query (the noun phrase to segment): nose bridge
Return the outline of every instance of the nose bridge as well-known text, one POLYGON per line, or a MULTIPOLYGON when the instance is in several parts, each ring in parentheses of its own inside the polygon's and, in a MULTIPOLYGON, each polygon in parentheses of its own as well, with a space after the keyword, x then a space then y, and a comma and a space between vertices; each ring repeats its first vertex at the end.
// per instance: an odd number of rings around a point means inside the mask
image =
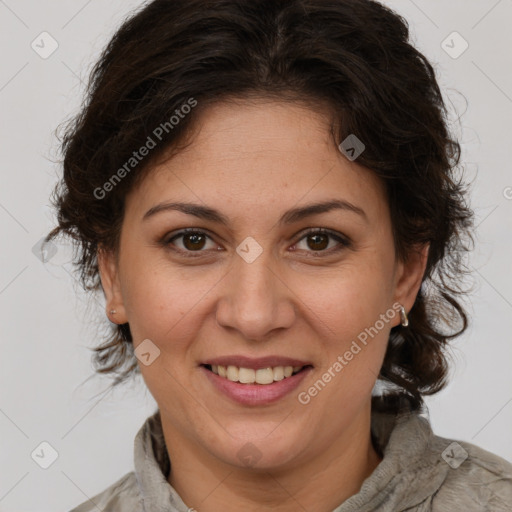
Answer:
POLYGON ((273 254, 269 248, 263 249, 258 243, 259 249, 249 240, 240 244, 232 266, 226 281, 223 295, 217 307, 217 321, 221 326, 235 328, 247 339, 260 339, 264 337, 271 331, 278 328, 289 327, 294 320, 294 308, 287 288, 278 277, 277 265, 273 264, 273 254))

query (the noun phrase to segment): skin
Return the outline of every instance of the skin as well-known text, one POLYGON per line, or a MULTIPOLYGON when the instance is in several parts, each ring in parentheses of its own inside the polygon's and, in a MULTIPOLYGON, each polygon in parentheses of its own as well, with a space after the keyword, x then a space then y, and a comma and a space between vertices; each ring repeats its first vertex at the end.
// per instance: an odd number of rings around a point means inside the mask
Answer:
POLYGON ((389 210, 383 184, 371 171, 344 157, 330 138, 327 115, 303 105, 259 99, 251 102, 217 103, 202 112, 189 147, 155 168, 127 198, 118 254, 99 252, 99 267, 108 310, 116 309, 115 322, 130 324, 135 347, 148 338, 162 351, 149 367, 138 362, 144 379, 160 409, 164 434, 173 467, 168 479, 187 505, 200 512, 227 511, 330 511, 357 492, 381 460, 370 439, 371 392, 382 364, 390 329, 401 322, 397 313, 306 406, 298 402, 297 394, 313 385, 362 332, 399 301, 409 312, 419 291, 429 247, 418 248, 405 263, 396 259, 389 210), (234 354, 256 357, 276 354, 309 361, 314 367, 299 388, 275 404, 252 406, 236 404, 214 388, 198 365, 209 358, 234 354), (286 210, 333 199, 345 200, 362 209, 365 216, 341 209, 313 215, 287 226, 277 223, 286 210), (170 209, 142 220, 149 208, 166 201, 193 202, 216 209, 230 221, 227 226, 170 209), (264 251, 254 262, 248 264, 235 250, 247 236, 254 238, 264 251), (306 232, 308 228, 324 228, 351 240, 347 246, 330 237, 320 238, 324 252, 306 232), (256 447, 260 459, 250 468, 236 454, 249 442, 256 447), (209 236, 202 244, 185 237, 169 240, 183 228, 197 228, 209 236), (197 256, 188 258, 178 253, 180 249, 197 256))

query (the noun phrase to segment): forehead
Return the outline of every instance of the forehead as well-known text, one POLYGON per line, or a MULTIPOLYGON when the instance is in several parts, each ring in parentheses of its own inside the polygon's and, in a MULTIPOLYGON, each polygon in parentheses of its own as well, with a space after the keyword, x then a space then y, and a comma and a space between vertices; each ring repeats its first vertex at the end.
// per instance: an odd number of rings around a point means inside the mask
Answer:
POLYGON ((204 110, 194 124, 193 133, 188 146, 164 162, 154 167, 127 200, 127 206, 141 210, 163 200, 175 200, 201 202, 222 210, 229 209, 238 216, 241 211, 280 211, 301 203, 307 203, 329 199, 342 199, 357 203, 373 217, 382 216, 387 205, 383 183, 373 172, 343 157, 331 136, 329 119, 324 110, 315 111, 311 106, 266 100, 245 102, 241 101, 215 104, 204 110))

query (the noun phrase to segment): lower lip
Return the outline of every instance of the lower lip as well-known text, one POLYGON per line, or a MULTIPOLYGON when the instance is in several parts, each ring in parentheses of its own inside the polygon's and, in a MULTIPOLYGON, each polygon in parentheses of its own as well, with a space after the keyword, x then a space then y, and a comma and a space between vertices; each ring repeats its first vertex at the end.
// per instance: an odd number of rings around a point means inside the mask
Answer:
POLYGON ((278 401, 290 393, 297 388, 306 376, 312 369, 312 367, 308 367, 296 374, 279 381, 267 385, 253 384, 244 384, 237 382, 233 382, 226 378, 219 376, 201 365, 201 370, 205 373, 210 382, 221 392, 239 404, 248 405, 264 405, 273 403, 278 401))

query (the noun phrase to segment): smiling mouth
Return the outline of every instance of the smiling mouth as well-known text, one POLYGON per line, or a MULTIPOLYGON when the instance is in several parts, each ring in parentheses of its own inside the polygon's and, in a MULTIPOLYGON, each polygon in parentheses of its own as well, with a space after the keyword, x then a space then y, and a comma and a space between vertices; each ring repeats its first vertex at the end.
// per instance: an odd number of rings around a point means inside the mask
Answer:
POLYGON ((253 384, 268 385, 291 377, 313 366, 310 365, 300 366, 278 366, 262 368, 254 370, 249 368, 239 367, 231 365, 228 366, 204 364, 202 366, 220 377, 233 382, 245 384, 253 384))

